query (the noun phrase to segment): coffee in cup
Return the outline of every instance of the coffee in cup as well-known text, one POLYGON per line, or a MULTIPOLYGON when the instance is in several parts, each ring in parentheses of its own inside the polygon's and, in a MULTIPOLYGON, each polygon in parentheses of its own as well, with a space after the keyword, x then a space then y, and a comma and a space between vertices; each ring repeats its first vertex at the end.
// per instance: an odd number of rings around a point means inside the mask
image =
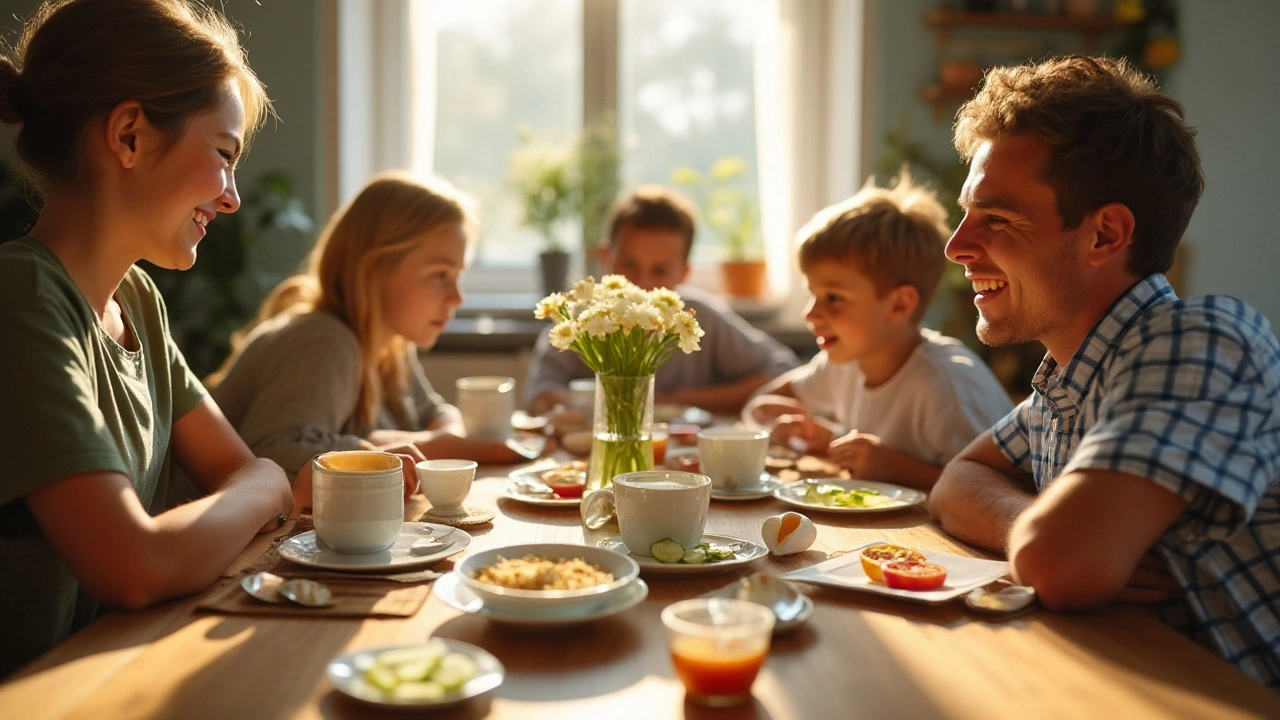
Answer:
POLYGON ((363 554, 389 549, 399 535, 404 520, 404 479, 401 459, 393 454, 378 451, 336 451, 317 456, 313 461, 313 517, 317 538, 325 545, 340 553, 363 554))

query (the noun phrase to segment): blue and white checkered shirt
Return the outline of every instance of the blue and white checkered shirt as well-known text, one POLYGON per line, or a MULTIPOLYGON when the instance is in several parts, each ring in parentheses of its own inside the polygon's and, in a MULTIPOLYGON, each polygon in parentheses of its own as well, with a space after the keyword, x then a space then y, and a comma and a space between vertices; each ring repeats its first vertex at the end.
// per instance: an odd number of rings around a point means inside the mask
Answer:
POLYGON ((1103 316, 1068 363, 1061 366, 1047 355, 1033 379, 1034 393, 993 427, 995 442, 1012 463, 1033 475, 1039 490, 1066 473, 1087 469, 1117 471, 1147 478, 1183 497, 1190 505, 1156 544, 1184 592, 1185 602, 1162 607, 1156 613, 1268 686, 1280 687, 1280 347, 1266 319, 1243 302, 1226 296, 1208 296, 1179 300, 1162 274, 1140 281, 1103 316))

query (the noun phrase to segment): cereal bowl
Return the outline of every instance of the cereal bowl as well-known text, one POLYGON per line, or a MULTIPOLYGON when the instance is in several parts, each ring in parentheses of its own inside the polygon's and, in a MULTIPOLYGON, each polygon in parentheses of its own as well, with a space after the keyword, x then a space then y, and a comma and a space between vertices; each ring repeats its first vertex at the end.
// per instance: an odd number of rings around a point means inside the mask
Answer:
POLYGON ((461 583, 488 606, 496 610, 540 616, 571 615, 602 605, 638 578, 639 566, 630 557, 611 550, 592 546, 564 544, 527 544, 496 548, 475 553, 464 558, 455 569, 461 583), (510 561, 522 559, 531 556, 556 563, 578 559, 614 576, 611 581, 599 582, 573 589, 526 589, 496 584, 480 580, 478 576, 504 559, 510 561))

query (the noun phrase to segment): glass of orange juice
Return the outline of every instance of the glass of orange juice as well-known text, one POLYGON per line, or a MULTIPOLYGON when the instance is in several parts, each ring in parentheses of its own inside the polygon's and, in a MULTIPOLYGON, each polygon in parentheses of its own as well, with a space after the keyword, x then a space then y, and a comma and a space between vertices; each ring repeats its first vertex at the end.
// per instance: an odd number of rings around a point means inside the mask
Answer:
POLYGON ((674 603, 662 611, 662 619, 667 631, 669 646, 675 671, 685 686, 688 697, 696 703, 713 706, 727 706, 741 703, 750 697, 752 685, 768 653, 775 616, 769 608, 747 601, 723 598, 695 598, 674 603))
POLYGON ((654 468, 660 468, 665 467, 666 457, 666 451, 668 440, 668 426, 664 423, 653 423, 651 431, 651 437, 653 445, 654 463, 654 468))

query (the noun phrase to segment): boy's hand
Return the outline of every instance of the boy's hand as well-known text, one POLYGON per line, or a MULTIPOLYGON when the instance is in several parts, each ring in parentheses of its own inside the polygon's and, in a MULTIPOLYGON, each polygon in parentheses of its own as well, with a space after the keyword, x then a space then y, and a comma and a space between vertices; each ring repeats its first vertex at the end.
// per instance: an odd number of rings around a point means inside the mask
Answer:
POLYGON ((819 455, 826 453, 834 435, 829 429, 815 420, 812 416, 800 414, 780 415, 773 424, 771 431, 771 442, 775 444, 786 445, 794 438, 804 443, 809 453, 819 455))
POLYGON ((870 480, 887 480, 895 477, 895 469, 898 453, 884 445, 878 436, 859 432, 855 430, 831 442, 827 455, 830 461, 850 471, 852 478, 870 480))

